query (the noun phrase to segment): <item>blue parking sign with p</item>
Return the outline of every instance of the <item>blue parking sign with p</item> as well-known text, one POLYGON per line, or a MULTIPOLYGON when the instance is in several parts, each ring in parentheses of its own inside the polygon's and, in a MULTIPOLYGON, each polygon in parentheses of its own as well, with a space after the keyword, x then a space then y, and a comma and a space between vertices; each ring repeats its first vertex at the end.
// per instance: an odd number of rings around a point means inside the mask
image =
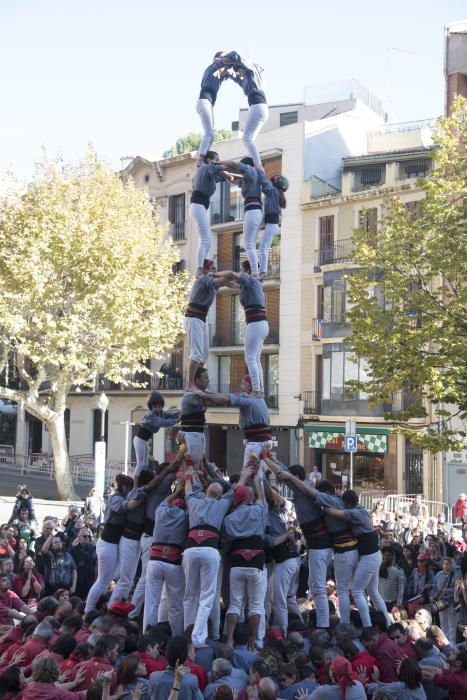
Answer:
POLYGON ((358 443, 357 439, 357 435, 345 435, 345 443, 344 448, 346 452, 357 452, 358 443))

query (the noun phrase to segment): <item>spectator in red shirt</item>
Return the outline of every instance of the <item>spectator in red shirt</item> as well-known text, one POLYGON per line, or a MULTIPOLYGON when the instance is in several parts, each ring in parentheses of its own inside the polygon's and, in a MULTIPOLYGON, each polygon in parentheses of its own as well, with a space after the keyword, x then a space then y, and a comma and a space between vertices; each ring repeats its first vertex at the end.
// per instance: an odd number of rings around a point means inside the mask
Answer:
POLYGON ((431 666, 426 666, 422 667, 422 676, 424 681, 432 681, 436 687, 441 688, 448 691, 450 700, 465 700, 467 693, 467 649, 463 648, 458 648, 449 656, 450 669, 440 673, 439 668, 431 666))
POLYGON ((159 648, 157 641, 153 640, 150 634, 146 634, 138 638, 137 651, 133 654, 139 656, 146 667, 147 674, 144 677, 149 678, 150 674, 155 671, 161 671, 165 669, 168 663, 160 657, 159 648))
MULTIPOLYGON (((75 672, 74 677, 76 678, 78 674, 82 675, 82 680, 77 688, 79 691, 88 689, 93 684, 100 672, 115 671, 114 665, 119 653, 119 642, 117 638, 111 635, 106 634, 99 637, 94 648, 94 654, 92 658, 79 664, 75 668, 75 672)), ((116 678, 112 683, 111 689, 115 691, 116 683, 116 678)))
POLYGON ((47 622, 43 620, 35 629, 31 638, 28 642, 18 649, 13 662, 17 659, 22 668, 28 669, 36 657, 45 650, 47 651, 54 631, 51 625, 47 622))
POLYGON ((54 658, 48 657, 34 660, 32 671, 33 682, 27 685, 23 691, 17 696, 17 700, 84 700, 85 692, 81 695, 71 691, 75 689, 81 683, 84 676, 83 672, 77 673, 75 678, 71 681, 60 685, 56 685, 60 674, 60 670, 58 662, 54 658))
POLYGON ((400 623, 394 623, 388 627, 387 631, 389 638, 397 643, 404 656, 418 662, 418 656, 416 652, 414 644, 408 638, 408 630, 400 623))
POLYGON ((13 581, 13 591, 26 603, 39 599, 44 589, 44 578, 36 571, 34 561, 31 556, 26 556, 20 563, 15 579, 13 581))
POLYGON ((363 630, 361 640, 368 652, 376 658, 377 664, 380 671, 381 681, 384 683, 394 682, 398 680, 397 667, 398 663, 405 657, 398 644, 389 638, 386 631, 387 628, 384 614, 378 611, 373 615, 374 627, 363 630))
POLYGON ((27 615, 32 615, 33 613, 31 609, 19 598, 17 594, 10 590, 11 583, 9 577, 5 575, 0 575, 0 625, 11 625, 13 619, 21 620, 27 615))
POLYGON ((12 527, 7 524, 3 524, 0 528, 0 558, 14 558, 16 546, 16 541, 14 537, 14 527, 12 527))
POLYGON ((92 646, 85 642, 77 645, 74 650, 67 659, 63 661, 60 665, 60 672, 63 673, 68 670, 73 671, 77 665, 84 661, 89 660, 91 656, 92 650, 92 646))
POLYGON ((463 521, 467 519, 467 498, 465 493, 460 493, 458 497, 454 506, 453 515, 454 519, 463 521))
POLYGON ((359 651, 357 647, 351 639, 344 640, 342 639, 339 643, 340 648, 343 652, 345 657, 350 661, 353 670, 361 682, 364 686, 373 681, 375 674, 375 669, 378 671, 376 660, 368 651, 359 651))

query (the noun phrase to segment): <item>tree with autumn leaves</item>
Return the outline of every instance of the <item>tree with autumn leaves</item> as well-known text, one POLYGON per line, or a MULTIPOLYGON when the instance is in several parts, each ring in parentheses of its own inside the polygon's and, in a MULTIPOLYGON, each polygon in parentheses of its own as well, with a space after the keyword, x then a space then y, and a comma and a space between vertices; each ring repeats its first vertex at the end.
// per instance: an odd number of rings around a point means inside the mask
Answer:
POLYGON ((26 189, 11 177, 4 185, 0 208, 0 373, 13 360, 21 388, 12 388, 5 380, 0 387, 0 397, 11 400, 46 424, 51 440, 59 498, 75 497, 66 446, 64 416, 69 390, 73 387, 94 387, 98 375, 126 385, 135 372, 148 373, 143 360, 163 356, 175 346, 180 337, 186 292, 186 276, 173 274, 173 266, 178 260, 178 253, 157 222, 157 216, 146 192, 137 190, 132 182, 122 182, 107 163, 100 162, 91 150, 82 161, 72 164, 44 158, 35 177, 26 189))
MULTIPOLYGON (((366 359, 371 367, 370 380, 363 386, 373 404, 393 403, 395 397, 408 392, 415 400, 384 415, 398 424, 399 428, 414 444, 433 451, 462 448, 467 416, 467 243, 466 220, 467 174, 467 100, 459 96, 451 116, 439 119, 434 134, 433 170, 421 183, 426 195, 414 217, 397 197, 386 201, 376 237, 372 230, 357 229, 354 234, 355 259, 360 271, 349 278, 351 307, 349 318, 353 331, 349 337, 356 354, 366 359), (424 428, 411 422, 411 417, 426 417, 424 428)), ((353 387, 363 388, 362 384, 352 382, 353 387)))

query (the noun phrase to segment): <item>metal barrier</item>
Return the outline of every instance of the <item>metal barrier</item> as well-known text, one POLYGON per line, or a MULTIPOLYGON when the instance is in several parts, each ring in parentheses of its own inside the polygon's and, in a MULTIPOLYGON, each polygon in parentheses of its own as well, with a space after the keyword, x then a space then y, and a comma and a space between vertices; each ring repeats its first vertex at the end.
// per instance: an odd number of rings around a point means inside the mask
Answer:
MULTIPOLYGON (((416 494, 393 494, 385 496, 385 512, 400 512, 404 514, 412 514, 410 511, 412 506, 416 501, 416 494)), ((421 500, 420 505, 425 506, 427 513, 427 517, 432 518, 437 518, 438 515, 442 513, 446 518, 450 522, 451 510, 447 503, 439 501, 421 500)))
POLYGON ((359 492, 359 499, 360 505, 366 509, 370 512, 377 501, 385 501, 385 499, 388 495, 392 495, 398 493, 394 490, 370 490, 366 491, 359 492))
POLYGON ((14 462, 14 447, 10 445, 0 445, 0 463, 6 464, 10 464, 14 462))

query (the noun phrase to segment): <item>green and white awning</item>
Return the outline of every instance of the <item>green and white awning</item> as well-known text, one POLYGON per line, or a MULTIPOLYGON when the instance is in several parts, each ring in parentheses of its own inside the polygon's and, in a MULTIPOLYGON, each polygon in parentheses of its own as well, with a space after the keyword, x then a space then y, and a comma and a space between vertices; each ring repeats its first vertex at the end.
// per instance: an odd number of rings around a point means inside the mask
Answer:
MULTIPOLYGON (((334 426, 329 426, 305 425, 304 430, 308 433, 309 447, 320 449, 335 450, 344 451, 344 439, 345 429, 334 426)), ((389 433, 388 429, 374 428, 361 428, 357 429, 358 451, 366 452, 381 453, 387 452, 387 437, 389 433)))

